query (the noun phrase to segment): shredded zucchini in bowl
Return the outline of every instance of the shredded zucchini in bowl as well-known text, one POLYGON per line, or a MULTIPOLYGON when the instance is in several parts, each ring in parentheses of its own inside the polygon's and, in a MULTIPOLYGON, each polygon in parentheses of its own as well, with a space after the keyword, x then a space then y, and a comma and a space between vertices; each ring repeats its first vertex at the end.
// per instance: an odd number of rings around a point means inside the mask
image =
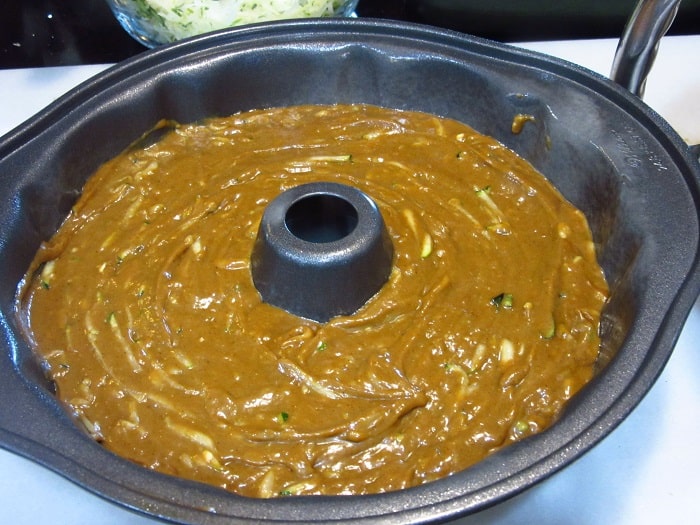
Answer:
POLYGON ((299 18, 339 16, 350 16, 358 0, 107 0, 119 21, 129 33, 142 43, 151 47, 195 35, 229 27, 266 21, 299 18))

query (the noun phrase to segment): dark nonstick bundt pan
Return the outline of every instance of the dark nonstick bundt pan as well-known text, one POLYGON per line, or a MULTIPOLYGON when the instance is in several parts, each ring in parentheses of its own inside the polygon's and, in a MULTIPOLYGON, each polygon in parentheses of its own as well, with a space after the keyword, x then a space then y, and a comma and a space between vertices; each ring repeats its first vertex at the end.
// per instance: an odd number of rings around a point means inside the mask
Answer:
POLYGON ((377 524, 421 523, 451 520, 505 500, 566 466, 610 433, 639 402, 661 372, 700 289, 698 266, 700 169, 697 156, 662 119, 625 88, 592 72, 550 57, 443 30, 387 21, 346 19, 265 24, 216 33, 150 51, 118 65, 79 86, 0 140, 0 445, 52 469, 93 493, 150 516, 181 523, 328 523, 357 522, 377 524), (292 497, 264 500, 243 498, 209 486, 155 473, 111 454, 78 428, 62 409, 20 331, 14 310, 15 289, 40 243, 54 233, 94 170, 165 118, 186 122, 256 108, 313 103, 361 103, 418 110, 458 119, 501 141, 535 164, 588 218, 612 292, 603 314, 601 351, 596 378, 573 399, 552 428, 496 453, 475 466, 447 478, 410 489, 372 496, 292 497), (518 113, 534 116, 517 135, 510 128, 518 113))

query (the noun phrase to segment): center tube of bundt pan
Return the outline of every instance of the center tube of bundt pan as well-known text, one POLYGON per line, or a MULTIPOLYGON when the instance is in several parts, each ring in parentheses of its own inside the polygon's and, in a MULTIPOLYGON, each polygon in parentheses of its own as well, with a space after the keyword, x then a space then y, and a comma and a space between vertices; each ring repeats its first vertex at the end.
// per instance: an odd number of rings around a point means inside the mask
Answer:
POLYGON ((351 186, 328 182, 316 182, 298 186, 283 192, 268 204, 262 217, 251 257, 251 270, 254 284, 264 301, 300 317, 324 323, 334 317, 354 313, 379 291, 389 278, 393 262, 393 245, 380 212, 374 201, 361 191, 351 186))

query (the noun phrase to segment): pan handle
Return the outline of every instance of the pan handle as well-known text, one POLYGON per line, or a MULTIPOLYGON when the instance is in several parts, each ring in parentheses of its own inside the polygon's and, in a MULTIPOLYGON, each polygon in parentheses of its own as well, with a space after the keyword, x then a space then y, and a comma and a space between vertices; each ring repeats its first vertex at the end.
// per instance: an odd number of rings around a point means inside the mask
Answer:
POLYGON ((653 64, 660 41, 671 25, 678 10, 681 0, 640 0, 630 18, 620 39, 613 63, 610 78, 641 98, 643 95, 647 76, 653 64))

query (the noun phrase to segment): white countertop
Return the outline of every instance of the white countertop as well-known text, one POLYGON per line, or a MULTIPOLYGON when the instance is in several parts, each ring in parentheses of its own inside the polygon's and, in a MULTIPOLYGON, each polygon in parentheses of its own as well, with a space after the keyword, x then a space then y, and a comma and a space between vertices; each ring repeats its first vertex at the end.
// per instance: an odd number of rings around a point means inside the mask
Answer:
MULTIPOLYGON (((659 380, 635 411, 607 438, 575 463, 524 493, 480 514, 455 522, 460 524, 615 525, 688 524, 700 522, 700 447, 697 442, 700 431, 700 303, 695 304, 672 356, 659 380)), ((53 525, 146 525, 157 523, 98 498, 40 466, 0 449, 0 522, 14 525, 49 523, 53 525)), ((699 36, 665 37, 646 88, 645 101, 658 112, 690 143, 700 143, 700 69, 697 62, 700 51, 699 36)), ((76 85, 107 66, 72 67, 14 70, 0 70, 0 136, 76 85)), ((522 46, 563 58, 603 74, 608 75, 617 41, 606 40, 530 43, 522 46)))

